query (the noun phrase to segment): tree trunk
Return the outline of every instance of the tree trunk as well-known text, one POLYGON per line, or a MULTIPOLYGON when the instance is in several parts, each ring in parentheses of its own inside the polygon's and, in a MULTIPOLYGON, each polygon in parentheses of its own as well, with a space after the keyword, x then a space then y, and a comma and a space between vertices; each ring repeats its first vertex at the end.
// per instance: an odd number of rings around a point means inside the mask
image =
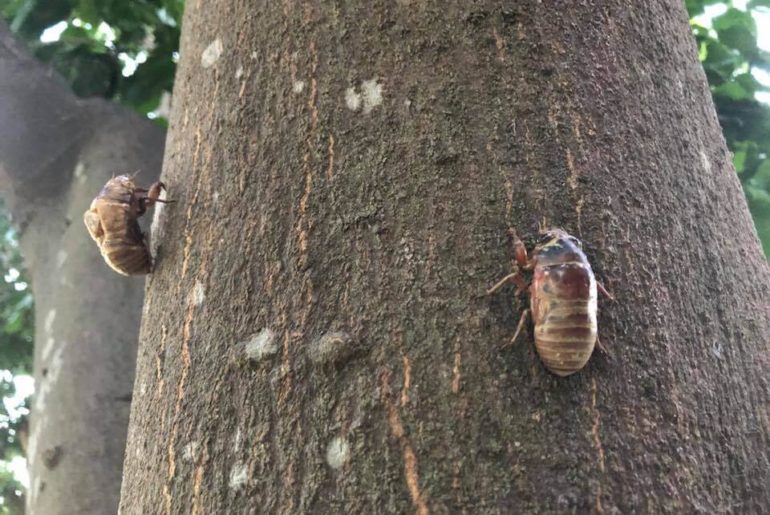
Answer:
POLYGON ((34 60, 13 40, 6 25, 0 21, 0 131, 0 185, 15 222, 21 229, 21 246, 32 282, 36 313, 34 370, 36 387, 27 452, 31 481, 27 509, 32 514, 114 513, 117 509, 133 378, 144 280, 118 276, 107 267, 82 223, 82 216, 94 196, 114 173, 141 170, 140 179, 150 181, 159 174, 163 150, 164 132, 148 121, 102 100, 78 100, 52 71, 34 60))
POLYGON ((768 449, 770 275, 719 128, 681 0, 588 3, 528 1, 502 8, 499 2, 402 2, 260 5, 233 2, 188 4, 164 177, 179 201, 157 220, 164 248, 146 296, 121 504, 124 513, 566 513, 626 513, 759 512, 770 503, 768 449), (487 297, 484 291, 512 267, 507 231, 532 237, 543 220, 583 238, 597 273, 617 300, 600 303, 600 334, 611 355, 595 354, 584 370, 565 379, 546 372, 533 350, 531 328, 515 346, 504 348, 525 305, 514 302, 513 287, 487 297))

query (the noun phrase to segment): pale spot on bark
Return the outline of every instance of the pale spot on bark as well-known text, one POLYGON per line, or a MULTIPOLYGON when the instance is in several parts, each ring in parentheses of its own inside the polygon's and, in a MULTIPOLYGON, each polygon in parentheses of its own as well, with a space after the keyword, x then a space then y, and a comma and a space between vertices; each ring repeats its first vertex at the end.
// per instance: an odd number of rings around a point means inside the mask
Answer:
POLYGON ((236 79, 240 79, 242 76, 244 72, 244 70, 242 66, 239 66, 236 71, 235 73, 235 77, 236 79))
POLYGON ((343 361, 349 357, 356 349, 354 342, 347 333, 338 331, 325 334, 311 344, 308 350, 309 356, 312 361, 317 364, 324 364, 343 361))
POLYGON ((348 88, 345 93, 345 102, 348 108, 353 111, 357 111, 362 108, 363 114, 368 114, 376 107, 382 104, 383 98, 382 94, 383 90, 382 85, 378 83, 377 79, 364 80, 361 85, 361 91, 359 92, 353 87, 348 88))
POLYGON ((200 306, 205 300, 205 289, 202 283, 196 280, 193 293, 194 303, 196 306, 200 306))
POLYGON ((85 183, 88 177, 85 173, 85 166, 82 162, 78 162, 75 167, 73 174, 77 181, 81 184, 85 183))
POLYGON ((353 111, 357 111, 361 108, 362 99, 361 95, 354 90, 356 89, 351 87, 346 90, 345 95, 345 101, 348 108, 353 111))
POLYGON ((43 414, 38 414, 38 418, 33 423, 27 446, 27 453, 26 455, 30 469, 36 457, 36 450, 39 437, 45 418, 43 418, 43 414))
POLYGON ((165 205, 161 203, 157 203, 154 207, 154 211, 150 229, 150 247, 153 260, 157 257, 157 250, 159 245, 163 238, 166 218, 165 205))
POLYGON ((217 38, 202 52, 201 57, 201 64, 204 68, 208 68, 214 65, 221 56, 223 52, 223 44, 221 40, 217 38))
POLYGON ((51 309, 47 314, 44 322, 44 326, 46 333, 50 334, 52 330, 52 325, 55 319, 56 315, 56 311, 55 309, 51 309))
POLYGON ((198 451, 198 442, 192 441, 185 445, 183 449, 182 456, 183 460, 188 461, 194 461, 197 455, 198 451))
POLYGON ((27 506, 28 510, 32 505, 33 506, 36 498, 41 491, 42 481, 41 477, 37 476, 33 481, 32 487, 29 496, 27 506))
POLYGON ((245 351, 248 358, 256 361, 260 361, 274 354, 278 351, 278 346, 276 342, 275 333, 268 328, 265 328, 250 339, 245 345, 245 351))
POLYGON ((373 79, 362 82, 363 109, 363 113, 366 114, 370 113, 373 108, 382 104, 382 85, 378 84, 377 79, 373 79))
POLYGON ((700 150, 700 155, 703 167, 706 172, 710 172, 711 170, 711 165, 707 155, 703 150, 700 150))
POLYGON ((240 449, 242 441, 242 433, 240 428, 238 428, 234 439, 234 449, 237 453, 240 449))
POLYGON ((57 268, 61 268, 65 262, 68 256, 67 252, 62 249, 60 249, 57 253, 56 259, 57 267, 57 268))
POLYGON ((48 337, 42 351, 42 360, 45 362, 48 358, 51 352, 55 345, 55 341, 53 337, 48 337))
POLYGON ((302 93, 305 87, 305 82, 301 80, 298 80, 293 83, 293 92, 297 94, 302 93))
POLYGON ((47 375, 40 381, 35 395, 34 406, 34 410, 38 413, 43 412, 46 406, 47 398, 53 390, 57 381, 62 368, 63 359, 66 342, 63 342, 53 353, 52 358, 47 366, 47 375))
POLYGON ((329 466, 334 469, 340 469, 349 460, 350 454, 350 447, 346 440, 340 437, 336 437, 327 445, 326 460, 329 466))
POLYGON ((229 485, 231 489, 239 490, 247 483, 248 479, 248 470, 245 464, 241 462, 236 462, 233 466, 230 472, 229 479, 229 485))

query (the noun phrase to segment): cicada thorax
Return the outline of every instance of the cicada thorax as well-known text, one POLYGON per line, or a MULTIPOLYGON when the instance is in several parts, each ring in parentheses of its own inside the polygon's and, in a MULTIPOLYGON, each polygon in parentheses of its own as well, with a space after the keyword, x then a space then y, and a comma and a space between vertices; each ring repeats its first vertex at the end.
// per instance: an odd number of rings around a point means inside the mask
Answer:
POLYGON ((532 314, 535 328, 534 335, 536 349, 545 366, 556 375, 565 376, 580 370, 588 361, 593 351, 597 338, 597 284, 589 263, 584 253, 574 242, 566 238, 556 237, 545 244, 537 247, 533 255, 534 273, 530 291, 532 314))
POLYGON ((108 182, 91 205, 91 210, 96 212, 100 221, 103 234, 99 243, 101 254, 109 266, 115 271, 124 275, 133 275, 150 273, 151 267, 151 257, 143 234, 137 220, 144 210, 135 192, 133 181, 120 180, 126 176, 121 176, 108 182))

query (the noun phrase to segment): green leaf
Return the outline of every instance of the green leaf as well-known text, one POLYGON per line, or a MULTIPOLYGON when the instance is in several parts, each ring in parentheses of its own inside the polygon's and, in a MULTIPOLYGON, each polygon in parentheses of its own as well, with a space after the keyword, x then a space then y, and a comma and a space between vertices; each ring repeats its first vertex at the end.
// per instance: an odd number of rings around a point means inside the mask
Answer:
POLYGON ((753 91, 748 91, 740 84, 736 82, 727 82, 713 89, 712 92, 715 95, 724 96, 734 100, 744 100, 753 98, 753 91))
POLYGON ((746 158, 746 150, 738 150, 733 153, 733 164, 737 174, 740 176, 744 170, 744 166, 746 158))
POLYGON ((738 75, 733 79, 738 83, 745 89, 751 92, 752 98, 755 92, 760 91, 765 91, 769 89, 769 88, 758 81, 751 72, 747 72, 738 75))
POLYGON ((765 159, 757 166, 757 170, 753 177, 749 180, 749 186, 762 190, 766 192, 770 192, 770 159, 765 159))
POLYGON ((739 66, 746 64, 746 60, 736 51, 729 48, 717 41, 712 40, 706 42, 706 56, 703 62, 704 68, 717 74, 724 80, 728 80, 732 77, 739 66))
POLYGON ((750 57, 756 54, 757 48, 756 42, 757 36, 756 24, 751 14, 731 7, 729 10, 722 15, 713 19, 713 27, 716 31, 720 42, 729 47, 738 50, 745 56, 750 57))
POLYGON ((754 219, 756 229, 763 246, 764 251, 766 256, 770 256, 770 193, 754 187, 748 186, 745 190, 750 210, 754 219))
POLYGON ((168 56, 163 53, 153 52, 144 63, 139 66, 134 74, 123 81, 120 91, 120 98, 122 102, 145 114, 155 109, 158 105, 161 96, 164 91, 172 91, 175 65, 168 56))
POLYGON ((703 13, 705 6, 720 3, 722 3, 718 0, 685 0, 685 4, 690 17, 693 17, 703 13))
POLYGON ((73 16, 91 24, 96 28, 103 20, 99 13, 98 1, 94 0, 79 0, 73 10, 73 16))
POLYGON ((690 17, 693 17, 703 13, 704 9, 703 2, 698 0, 685 0, 685 5, 687 10, 690 17))

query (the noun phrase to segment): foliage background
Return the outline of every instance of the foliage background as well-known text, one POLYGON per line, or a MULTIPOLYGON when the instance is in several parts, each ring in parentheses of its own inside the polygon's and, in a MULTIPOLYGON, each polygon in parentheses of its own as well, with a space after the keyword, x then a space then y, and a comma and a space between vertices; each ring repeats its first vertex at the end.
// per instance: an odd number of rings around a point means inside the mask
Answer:
POLYGON ((765 32, 770 34, 770 0, 751 0, 719 2, 711 0, 685 0, 691 19, 691 24, 698 46, 700 58, 707 76, 716 108, 728 147, 734 154, 734 164, 744 189, 752 215, 766 255, 770 256, 770 140, 770 53, 759 45, 757 20, 761 20, 765 32), (712 17, 703 15, 720 13, 712 17))
MULTIPOLYGON (((25 42, 37 57, 53 66, 70 84, 74 92, 81 97, 101 97, 119 102, 165 126, 178 53, 178 44, 183 0, 0 0, 0 12, 18 38, 25 42)), ((760 45, 757 19, 770 34, 770 0, 685 0, 699 52, 711 89, 719 118, 766 254, 770 256, 770 88, 770 37, 765 48, 760 45)), ((33 327, 33 301, 19 252, 17 235, 0 203, 0 371, 0 503, 0 513, 20 513, 23 508, 23 474, 20 469, 29 399, 20 385, 31 383, 33 327)))

